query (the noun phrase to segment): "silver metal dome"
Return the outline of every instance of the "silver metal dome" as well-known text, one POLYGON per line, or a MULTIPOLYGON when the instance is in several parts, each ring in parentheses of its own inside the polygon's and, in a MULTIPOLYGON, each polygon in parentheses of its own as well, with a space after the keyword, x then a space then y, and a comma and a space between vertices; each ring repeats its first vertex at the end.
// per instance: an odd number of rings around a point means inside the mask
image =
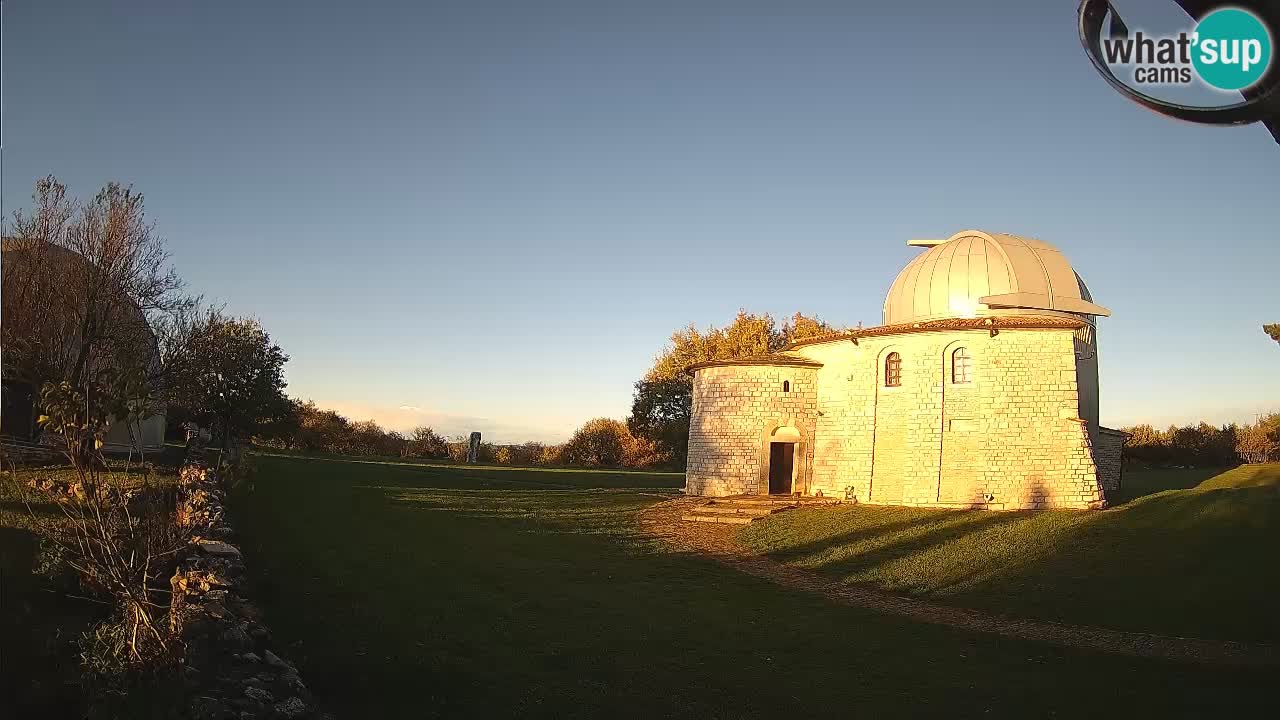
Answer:
POLYGON ((1004 234, 965 229, 945 240, 911 240, 908 245, 930 248, 905 267, 893 282, 884 303, 884 324, 889 325, 955 317, 979 317, 1018 314, 1076 315, 1091 322, 1094 315, 1109 316, 1110 310, 1094 303, 1085 283, 1058 249, 1043 241, 1004 234))

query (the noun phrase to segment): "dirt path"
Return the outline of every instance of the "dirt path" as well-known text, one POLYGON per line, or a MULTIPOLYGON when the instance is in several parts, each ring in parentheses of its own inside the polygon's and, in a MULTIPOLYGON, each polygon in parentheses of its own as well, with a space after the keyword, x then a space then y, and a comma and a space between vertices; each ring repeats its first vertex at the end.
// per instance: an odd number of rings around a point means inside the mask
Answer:
POLYGON ((812 571, 784 564, 750 552, 735 541, 736 526, 707 523, 681 522, 680 517, 703 500, 699 498, 679 498, 654 505, 641 513, 640 522, 642 529, 681 550, 707 555, 748 574, 820 595, 834 602, 902 616, 915 621, 1070 647, 1141 657, 1207 664, 1264 666, 1280 664, 1280 653, 1275 646, 1157 635, 1008 617, 943 605, 925 600, 896 595, 864 586, 852 586, 812 571))

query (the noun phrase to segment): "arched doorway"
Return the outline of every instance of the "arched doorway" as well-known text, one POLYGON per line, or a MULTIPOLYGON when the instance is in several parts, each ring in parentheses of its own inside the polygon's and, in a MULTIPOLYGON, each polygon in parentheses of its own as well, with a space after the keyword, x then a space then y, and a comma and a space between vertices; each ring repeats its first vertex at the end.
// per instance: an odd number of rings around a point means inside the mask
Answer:
POLYGON ((798 429, 784 425, 773 430, 768 438, 769 458, 767 493, 773 495, 789 495, 797 491, 796 480, 798 465, 798 450, 801 446, 802 437, 798 429))

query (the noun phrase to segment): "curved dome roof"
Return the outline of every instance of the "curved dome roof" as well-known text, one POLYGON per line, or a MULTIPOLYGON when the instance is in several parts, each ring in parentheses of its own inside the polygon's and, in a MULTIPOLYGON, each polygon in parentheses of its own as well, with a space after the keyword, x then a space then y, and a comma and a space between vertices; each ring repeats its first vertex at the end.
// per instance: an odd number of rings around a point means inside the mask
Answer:
POLYGON ((1110 311, 1094 303, 1083 281, 1058 249, 1043 241, 1004 234, 966 229, 945 240, 912 240, 908 245, 930 248, 914 259, 900 272, 890 288, 884 304, 884 324, 888 325, 946 318, 1025 314, 1085 316, 1085 320, 1092 322, 1092 315, 1110 316, 1110 311))
MULTIPOLYGON (((12 281, 16 277, 39 273, 43 274, 36 286, 42 291, 62 285, 80 286, 84 283, 83 274, 93 267, 88 259, 76 251, 57 244, 29 238, 1 237, 0 242, 0 254, 3 258, 4 274, 0 301, 7 307, 18 307, 21 301, 14 295, 18 283, 12 281)), ((160 356, 155 333, 138 303, 121 290, 114 298, 118 326, 114 332, 118 342, 129 332, 146 343, 142 348, 148 357, 145 361, 154 369, 159 366, 160 356)), ((42 348, 58 350, 63 344, 72 342, 79 334, 74 305, 59 298, 50 303, 37 330, 47 334, 39 341, 42 348)), ((32 327, 27 327, 22 331, 37 331, 32 327)))

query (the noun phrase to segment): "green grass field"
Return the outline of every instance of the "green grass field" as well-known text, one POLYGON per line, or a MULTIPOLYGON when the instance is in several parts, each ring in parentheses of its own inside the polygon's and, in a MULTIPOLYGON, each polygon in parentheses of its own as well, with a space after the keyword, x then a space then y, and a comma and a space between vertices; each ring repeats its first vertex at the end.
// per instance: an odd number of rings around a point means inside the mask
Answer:
POLYGON ((779 560, 818 570, 852 583, 870 583, 888 590, 925 596, 952 604, 1026 617, 1157 633, 1222 639, 1280 641, 1280 616, 1275 612, 1280 584, 1280 464, 1240 466, 1230 471, 1181 470, 1126 473, 1123 495, 1134 499, 1102 512, 1066 511, 996 513, 868 506, 840 506, 780 514, 746 528, 740 537, 751 548, 779 560))
POLYGON ((1072 716, 1085 713, 1194 716, 1257 714, 1270 700, 1271 672, 1182 666, 1082 652, 925 625, 843 606, 738 573, 709 559, 669 552, 634 532, 635 512, 670 495, 682 482, 681 475, 458 467, 259 456, 252 490, 234 506, 249 566, 276 638, 323 702, 342 717, 673 716, 677 717, 826 716, 1072 716))

